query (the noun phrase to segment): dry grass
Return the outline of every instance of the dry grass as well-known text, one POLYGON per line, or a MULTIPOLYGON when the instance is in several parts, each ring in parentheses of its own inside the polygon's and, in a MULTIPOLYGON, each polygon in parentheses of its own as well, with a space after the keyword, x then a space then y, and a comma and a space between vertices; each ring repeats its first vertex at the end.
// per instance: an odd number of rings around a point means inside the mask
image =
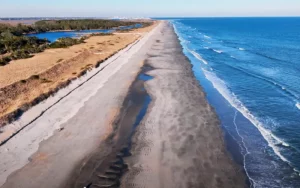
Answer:
POLYGON ((117 34, 109 36, 94 36, 87 39, 85 43, 73 46, 66 49, 50 49, 38 54, 31 58, 13 61, 9 64, 0 68, 0 126, 6 121, 8 117, 14 116, 19 109, 26 110, 40 101, 44 99, 49 95, 55 93, 60 88, 65 86, 70 83, 70 81, 84 74, 88 70, 94 67, 98 67, 102 62, 114 54, 139 38, 144 34, 152 29, 155 26, 149 26, 151 27, 138 29, 134 32, 130 34, 117 34), (136 34, 138 31, 142 35, 136 34))

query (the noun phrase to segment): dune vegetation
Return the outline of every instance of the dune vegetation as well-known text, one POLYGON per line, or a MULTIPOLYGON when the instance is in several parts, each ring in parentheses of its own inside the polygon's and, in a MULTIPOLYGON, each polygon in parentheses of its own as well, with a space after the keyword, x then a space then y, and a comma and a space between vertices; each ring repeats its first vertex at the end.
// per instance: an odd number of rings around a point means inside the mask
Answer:
MULTIPOLYGON (((149 23, 145 23, 128 21, 104 20, 85 19, 83 20, 45 20, 39 21, 31 25, 25 25, 19 24, 14 26, 7 24, 0 24, 0 66, 3 66, 7 64, 12 60, 28 58, 32 57, 34 53, 44 52, 43 51, 48 48, 63 48, 77 44, 83 43, 86 38, 82 37, 81 39, 69 38, 60 38, 57 42, 51 43, 46 39, 39 39, 36 37, 32 37, 26 36, 26 34, 33 33, 38 33, 51 31, 68 30, 79 30, 102 29, 108 29, 117 28, 121 26, 129 26, 139 24, 143 27, 149 26, 149 23)), ((98 34, 101 35, 109 35, 107 34, 98 34)))

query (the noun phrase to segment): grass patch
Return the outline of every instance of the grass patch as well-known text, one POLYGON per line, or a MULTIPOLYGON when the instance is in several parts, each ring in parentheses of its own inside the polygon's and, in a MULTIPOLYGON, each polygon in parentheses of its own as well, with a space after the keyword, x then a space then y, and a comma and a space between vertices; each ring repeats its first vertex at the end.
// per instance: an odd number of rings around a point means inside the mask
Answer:
POLYGON ((92 33, 91 36, 109 36, 113 35, 113 33, 92 33))
POLYGON ((50 44, 49 47, 50 48, 66 48, 70 46, 72 46, 78 44, 84 43, 85 38, 83 37, 80 39, 76 39, 68 37, 64 38, 60 38, 56 41, 50 44))
POLYGON ((11 57, 7 56, 8 57, 1 58, 0 61, 0 66, 3 66, 8 64, 12 59, 11 57))

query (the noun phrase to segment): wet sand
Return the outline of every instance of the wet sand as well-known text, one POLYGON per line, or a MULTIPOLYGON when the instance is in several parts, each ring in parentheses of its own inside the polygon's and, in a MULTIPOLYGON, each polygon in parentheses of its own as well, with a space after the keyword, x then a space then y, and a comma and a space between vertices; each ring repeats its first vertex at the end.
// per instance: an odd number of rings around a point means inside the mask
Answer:
POLYGON ((54 105, 48 109, 38 118, 29 124, 20 132, 0 147, 0 188, 11 188, 20 187, 24 188, 83 187, 95 188, 100 187, 176 187, 180 188, 203 187, 212 188, 217 187, 224 188, 245 187, 245 177, 241 169, 234 163, 225 149, 223 137, 217 116, 205 99, 205 95, 192 73, 190 64, 183 54, 178 39, 171 25, 164 21, 150 33, 135 43, 108 60, 82 78, 81 83, 74 83, 43 103, 34 107, 23 115, 20 120, 9 126, 23 126, 32 118, 50 104, 54 105), (150 80, 140 80, 141 73, 152 76, 150 80), (145 104, 148 95, 152 98, 149 106, 145 104), (72 92, 60 100, 58 96, 62 96, 71 91, 72 92), (56 98, 61 101, 55 103, 56 98))

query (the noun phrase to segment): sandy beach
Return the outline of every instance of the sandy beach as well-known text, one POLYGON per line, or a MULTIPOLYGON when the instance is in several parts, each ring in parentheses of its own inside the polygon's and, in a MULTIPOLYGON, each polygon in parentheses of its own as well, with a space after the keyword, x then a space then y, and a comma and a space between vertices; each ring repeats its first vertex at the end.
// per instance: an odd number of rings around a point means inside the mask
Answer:
POLYGON ((214 111, 209 105, 205 99, 205 95, 193 75, 190 64, 182 52, 182 48, 180 45, 171 25, 165 25, 162 31, 161 35, 157 36, 156 43, 149 52, 146 61, 153 69, 146 73, 154 78, 146 82, 145 86, 153 101, 150 105, 147 114, 138 128, 133 138, 132 156, 128 157, 126 161, 129 165, 131 170, 126 174, 122 180, 122 187, 130 187, 130 185, 137 187, 179 187, 177 188, 205 187, 209 188, 216 187, 244 187, 245 178, 242 174, 239 167, 235 165, 226 152, 223 140, 223 135, 219 126, 219 122, 214 111))
MULTIPOLYGON (((102 187, 140 187, 151 188, 168 187, 189 188, 193 187, 222 188, 246 187, 246 179, 241 167, 237 166, 226 151, 220 124, 214 110, 205 99, 205 94, 194 77, 191 69, 191 65, 183 53, 177 37, 172 26, 167 22, 160 22, 154 29, 146 31, 143 35, 138 35, 138 39, 96 67, 92 66, 86 74, 75 80, 52 96, 27 111, 17 120, 5 126, 0 133, 0 137, 18 130, 18 133, 0 146, 0 188, 29 188, 102 187), (146 100, 150 97, 151 101, 146 100)), ((129 34, 116 34, 124 37, 129 34)))

